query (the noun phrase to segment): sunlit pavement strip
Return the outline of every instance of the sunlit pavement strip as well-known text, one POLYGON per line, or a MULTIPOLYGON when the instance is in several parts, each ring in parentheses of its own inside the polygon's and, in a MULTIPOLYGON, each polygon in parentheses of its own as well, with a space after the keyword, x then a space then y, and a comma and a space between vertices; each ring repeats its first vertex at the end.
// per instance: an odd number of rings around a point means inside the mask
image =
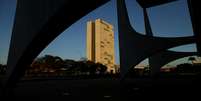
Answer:
POLYGON ((137 91, 138 90, 140 89, 138 88, 133 88, 133 90, 137 91))
POLYGON ((111 96, 109 95, 105 95, 104 98, 111 98, 111 96))
POLYGON ((65 96, 69 96, 71 94, 67 92, 66 92, 62 94, 65 96))

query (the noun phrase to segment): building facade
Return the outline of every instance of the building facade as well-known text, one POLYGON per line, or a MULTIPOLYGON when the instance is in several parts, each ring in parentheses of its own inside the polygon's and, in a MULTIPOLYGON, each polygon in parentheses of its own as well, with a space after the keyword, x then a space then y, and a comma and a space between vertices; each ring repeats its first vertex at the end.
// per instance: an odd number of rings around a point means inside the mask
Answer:
POLYGON ((114 36, 113 25, 110 24, 100 19, 98 19, 94 21, 88 21, 87 24, 87 42, 86 49, 87 59, 94 62, 99 63, 101 63, 107 66, 108 67, 107 72, 111 72, 115 73, 115 64, 114 41, 114 36))

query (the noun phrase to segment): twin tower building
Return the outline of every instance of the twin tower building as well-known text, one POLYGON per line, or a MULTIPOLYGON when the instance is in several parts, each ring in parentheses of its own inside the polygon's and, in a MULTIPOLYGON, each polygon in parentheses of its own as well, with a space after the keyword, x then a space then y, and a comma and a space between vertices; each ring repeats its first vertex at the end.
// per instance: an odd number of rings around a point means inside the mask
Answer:
POLYGON ((98 63, 102 63, 103 65, 107 66, 107 72, 114 73, 116 72, 115 67, 115 61, 114 38, 114 33, 113 26, 110 24, 106 22, 101 19, 97 19, 94 21, 88 21, 87 24, 87 36, 86 49, 87 59, 94 62, 98 63))

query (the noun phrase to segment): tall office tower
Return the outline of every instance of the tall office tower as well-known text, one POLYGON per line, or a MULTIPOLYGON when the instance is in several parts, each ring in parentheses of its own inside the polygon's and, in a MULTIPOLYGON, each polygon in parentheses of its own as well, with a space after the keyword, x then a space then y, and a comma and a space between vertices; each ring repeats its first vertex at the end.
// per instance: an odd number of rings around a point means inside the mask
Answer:
POLYGON ((101 63, 107 66, 108 67, 107 72, 111 72, 115 73, 115 64, 114 47, 114 35, 113 26, 110 24, 100 19, 98 19, 93 22, 94 21, 88 21, 87 24, 87 45, 86 51, 87 55, 87 59, 97 63, 101 63))

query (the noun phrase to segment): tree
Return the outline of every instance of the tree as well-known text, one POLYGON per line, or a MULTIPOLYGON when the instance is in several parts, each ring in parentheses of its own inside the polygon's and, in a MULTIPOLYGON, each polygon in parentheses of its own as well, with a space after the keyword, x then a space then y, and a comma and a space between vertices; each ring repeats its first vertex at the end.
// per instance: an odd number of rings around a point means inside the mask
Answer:
POLYGON ((82 57, 81 56, 80 61, 87 62, 87 58, 86 57, 82 57))
POLYGON ((65 61, 61 60, 63 59, 57 56, 45 55, 42 59, 43 63, 47 65, 45 66, 52 69, 60 69, 62 66, 63 68, 64 62, 65 61))
POLYGON ((63 59, 57 56, 55 56, 54 59, 54 67, 52 68, 56 69, 60 69, 64 67, 64 63, 63 59))
POLYGON ((7 66, 5 65, 0 64, 0 74, 4 74, 6 71, 7 66))
POLYGON ((188 60, 189 62, 190 60, 193 65, 195 63, 193 62, 197 59, 194 57, 189 57, 188 60))
POLYGON ((87 67, 87 71, 88 70, 91 75, 92 73, 92 75, 96 73, 96 68, 97 70, 96 65, 96 63, 91 61, 87 61, 86 63, 87 67))
POLYGON ((64 64, 63 68, 64 68, 68 71, 70 71, 74 68, 76 68, 76 64, 77 62, 73 60, 66 59, 64 60, 64 64))
POLYGON ((60 70, 63 66, 64 68, 64 63, 63 59, 57 56, 47 55, 44 56, 39 58, 37 58, 31 65, 31 69, 35 72, 48 72, 54 70, 52 71, 60 70))
POLYGON ((89 68, 86 62, 84 61, 78 61, 80 62, 76 62, 78 63, 78 67, 81 72, 88 72, 89 70, 89 68))
POLYGON ((177 65, 176 71, 182 73, 188 72, 187 73, 194 71, 193 70, 192 64, 186 63, 182 64, 177 65))
POLYGON ((96 63, 97 69, 97 71, 101 74, 105 74, 105 73, 107 69, 108 68, 104 65, 100 63, 96 63))

